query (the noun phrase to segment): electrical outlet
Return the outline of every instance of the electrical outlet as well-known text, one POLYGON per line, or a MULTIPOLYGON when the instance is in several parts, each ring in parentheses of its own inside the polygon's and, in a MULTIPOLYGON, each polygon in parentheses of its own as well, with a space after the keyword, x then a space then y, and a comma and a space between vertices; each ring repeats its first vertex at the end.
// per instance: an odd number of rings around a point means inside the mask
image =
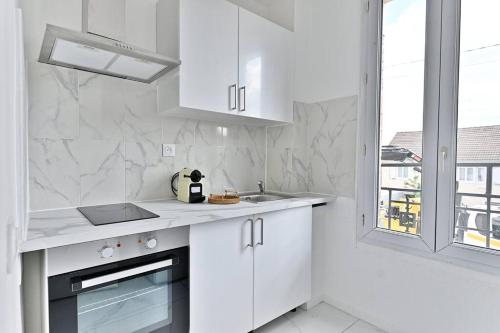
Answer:
POLYGON ((175 144, 163 144, 162 147, 162 156, 165 157, 175 157, 175 144))

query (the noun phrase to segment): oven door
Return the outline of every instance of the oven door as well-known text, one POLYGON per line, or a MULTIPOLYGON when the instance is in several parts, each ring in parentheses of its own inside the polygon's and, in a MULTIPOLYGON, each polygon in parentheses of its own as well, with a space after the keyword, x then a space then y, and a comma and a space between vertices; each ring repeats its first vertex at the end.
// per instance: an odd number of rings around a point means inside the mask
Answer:
POLYGON ((180 333, 189 333, 189 310, 188 247, 151 255, 55 276, 49 278, 49 325, 51 333, 180 333))

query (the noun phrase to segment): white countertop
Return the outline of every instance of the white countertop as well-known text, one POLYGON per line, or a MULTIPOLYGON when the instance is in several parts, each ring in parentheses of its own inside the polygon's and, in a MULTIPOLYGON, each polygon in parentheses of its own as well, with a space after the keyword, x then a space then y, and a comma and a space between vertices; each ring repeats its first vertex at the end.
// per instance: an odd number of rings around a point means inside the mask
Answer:
POLYGON ((246 216, 280 210, 330 202, 336 200, 334 196, 305 193, 294 194, 294 198, 258 203, 243 202, 231 205, 215 205, 206 203, 200 204, 188 204, 173 200, 143 202, 133 203, 160 216, 159 218, 97 226, 93 225, 75 208, 35 212, 30 214, 27 237, 20 245, 20 252, 27 252, 74 244, 115 237, 123 236, 164 229, 184 226, 246 216))

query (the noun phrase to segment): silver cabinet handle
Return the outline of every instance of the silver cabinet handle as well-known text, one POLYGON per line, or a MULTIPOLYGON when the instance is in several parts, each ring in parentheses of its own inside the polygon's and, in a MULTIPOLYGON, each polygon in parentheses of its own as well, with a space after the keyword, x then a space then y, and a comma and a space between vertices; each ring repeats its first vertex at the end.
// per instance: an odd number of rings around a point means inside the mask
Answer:
POLYGON ((264 220, 263 218, 259 218, 255 220, 257 221, 255 222, 260 221, 261 225, 260 229, 261 235, 260 242, 257 243, 257 245, 262 245, 263 247, 264 243, 264 220))
POLYGON ((234 84, 230 86, 229 87, 229 109, 232 110, 236 110, 237 108, 237 86, 238 85, 234 84))
POLYGON ((254 245, 254 221, 253 219, 249 219, 246 221, 251 223, 251 239, 249 244, 246 244, 246 247, 252 247, 253 249, 254 245))
POLYGON ((173 260, 171 259, 162 261, 142 266, 105 275, 83 280, 79 283, 72 283, 72 290, 73 292, 88 288, 115 281, 129 277, 168 267, 173 265, 173 260))
POLYGON ((244 86, 239 89, 239 111, 246 111, 246 87, 244 86))

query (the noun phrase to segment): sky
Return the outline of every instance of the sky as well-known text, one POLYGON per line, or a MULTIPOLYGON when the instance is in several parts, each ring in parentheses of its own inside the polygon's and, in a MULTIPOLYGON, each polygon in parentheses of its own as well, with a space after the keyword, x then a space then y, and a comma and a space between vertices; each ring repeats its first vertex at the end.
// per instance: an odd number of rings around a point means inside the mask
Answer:
MULTIPOLYGON (((382 144, 388 144, 397 131, 422 131, 423 102, 426 0, 393 0, 384 5, 383 33, 382 98, 381 104, 382 118, 382 144)), ((497 16, 500 11, 500 0, 462 0, 460 53, 460 76, 458 112, 459 127, 494 125, 500 125, 500 21, 497 16)))

